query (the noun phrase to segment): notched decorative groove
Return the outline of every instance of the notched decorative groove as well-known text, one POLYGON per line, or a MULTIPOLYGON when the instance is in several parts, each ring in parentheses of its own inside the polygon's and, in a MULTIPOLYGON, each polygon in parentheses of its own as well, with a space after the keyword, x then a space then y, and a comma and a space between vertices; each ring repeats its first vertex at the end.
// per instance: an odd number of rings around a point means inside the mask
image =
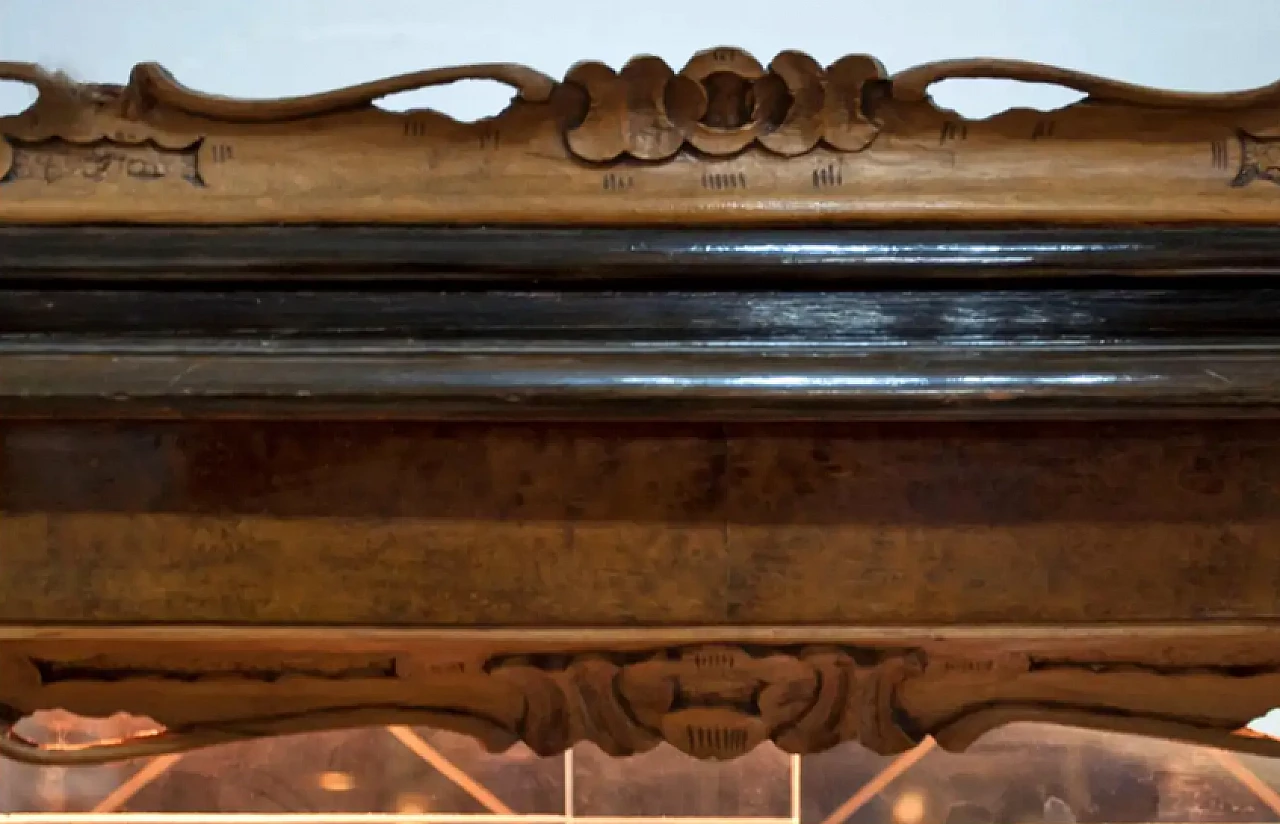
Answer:
POLYGON ((28 659, 37 671, 42 685, 83 682, 115 683, 142 680, 188 682, 217 679, 273 683, 288 678, 302 678, 336 680, 380 678, 392 679, 398 677, 397 661, 393 658, 379 658, 351 660, 336 656, 330 661, 320 657, 253 662, 235 661, 228 662, 198 661, 168 665, 121 659, 108 656, 66 661, 35 658, 28 659))
POLYGON ((1280 672, 1280 662, 1271 664, 1215 665, 1195 667, 1166 665, 1137 661, 1123 661, 1115 660, 1083 664, 1072 661, 1030 658, 1027 663, 1028 671, 1037 672, 1086 670, 1096 674, 1144 673, 1158 676, 1199 674, 1225 678, 1246 678, 1280 672))

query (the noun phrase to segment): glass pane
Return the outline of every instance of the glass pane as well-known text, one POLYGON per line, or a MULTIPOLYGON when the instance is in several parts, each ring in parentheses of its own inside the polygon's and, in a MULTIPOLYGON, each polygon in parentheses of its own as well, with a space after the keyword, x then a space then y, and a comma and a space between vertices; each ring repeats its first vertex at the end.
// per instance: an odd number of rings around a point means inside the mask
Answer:
MULTIPOLYGON (((303 814, 301 821, 394 821, 404 824, 464 824, 473 820, 527 824, 617 824, 666 817, 688 824, 749 820, 750 824, 1031 824, 1035 822, 1259 822, 1280 820, 1280 762, 1156 740, 1035 725, 1015 725, 988 735, 965 754, 949 754, 928 745, 903 757, 879 757, 852 743, 823 754, 794 758, 768 745, 732 762, 698 762, 667 745, 631 758, 609 758, 592 745, 581 745, 565 757, 539 758, 522 746, 495 756, 464 736, 398 727, 311 734, 236 744, 175 756, 90 768, 38 768, 0 760, 0 813, 42 813, 73 823, 79 814, 182 813, 187 824, 214 824, 225 814, 256 814, 255 822, 269 822, 273 814, 303 814)), ((145 718, 84 719, 62 713, 43 713, 22 723, 20 732, 43 742, 85 743, 131 735, 154 728, 145 718)))
POLYGON ((1278 815, 1224 766, 1241 763, 1262 781, 1280 784, 1280 767, 1263 759, 1229 756, 1211 750, 1152 739, 1028 724, 1011 726, 987 735, 963 755, 933 750, 855 811, 843 806, 857 790, 894 763, 895 759, 877 757, 852 744, 802 759, 802 820, 805 824, 949 822, 953 824, 1016 824, 1030 822, 1259 822, 1276 820, 1278 815))
MULTIPOLYGON (((0 761, 0 812, 266 813, 535 814, 562 816, 564 809, 564 758, 538 758, 522 745, 500 755, 488 754, 471 738, 449 733, 409 728, 373 728, 292 736, 230 744, 182 755, 101 767, 41 768, 0 761)), ((39 741, 86 742, 111 738, 152 728, 147 722, 120 717, 109 721, 90 721, 59 713, 42 713, 23 722, 20 732, 39 741)))
POLYGON ((662 745, 647 753, 624 758, 611 758, 590 744, 577 747, 574 754, 574 812, 578 816, 772 817, 790 821, 790 786, 789 757, 772 746, 762 746, 745 756, 729 762, 698 761, 667 745, 662 745))

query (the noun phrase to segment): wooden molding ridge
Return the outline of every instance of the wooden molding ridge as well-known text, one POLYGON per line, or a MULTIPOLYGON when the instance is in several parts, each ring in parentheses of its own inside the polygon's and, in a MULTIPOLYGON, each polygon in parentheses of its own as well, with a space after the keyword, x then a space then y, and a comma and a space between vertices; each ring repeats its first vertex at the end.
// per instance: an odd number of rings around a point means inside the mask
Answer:
POLYGON ((873 57, 851 54, 825 67, 801 52, 785 51, 765 65, 740 49, 718 48, 698 53, 678 72, 656 56, 639 56, 617 71, 599 62, 578 63, 561 82, 522 65, 488 64, 425 70, 304 97, 243 101, 189 90, 156 64, 139 64, 125 85, 79 84, 30 64, 0 62, 0 78, 30 84, 39 97, 27 111, 0 119, 0 222, 304 223, 723 224, 883 221, 1200 222, 1270 223, 1280 219, 1280 83, 1235 93, 1195 94, 1145 88, 1069 70, 1018 61, 977 59, 931 63, 891 75, 873 57), (999 78, 1064 86, 1086 95, 1082 101, 1051 112, 1017 109, 978 121, 936 107, 928 93, 937 82, 961 78, 999 78), (467 79, 491 80, 513 88, 512 104, 492 117, 466 124, 430 110, 387 112, 376 101, 388 95, 467 79))
POLYGON ((1009 650, 951 655, 909 647, 693 645, 639 651, 524 655, 469 655, 424 659, 378 652, 248 653, 101 653, 82 657, 7 652, 0 662, 0 719, 10 722, 39 709, 62 708, 88 715, 108 715, 123 709, 158 720, 168 731, 120 742, 69 749, 45 749, 9 730, 0 741, 0 754, 31 763, 93 763, 192 749, 235 740, 371 724, 424 724, 473 736, 496 752, 522 742, 541 755, 554 755, 584 740, 617 757, 645 751, 665 741, 695 758, 734 759, 768 741, 790 753, 813 753, 853 740, 881 754, 902 753, 930 736, 946 749, 963 750, 989 730, 1012 722, 1040 722, 1121 731, 1275 755, 1280 745, 1268 738, 1239 734, 1249 721, 1269 710, 1280 687, 1280 668, 1194 664, 1174 665, 1166 660, 1111 661, 1074 653, 1046 657, 1009 650))

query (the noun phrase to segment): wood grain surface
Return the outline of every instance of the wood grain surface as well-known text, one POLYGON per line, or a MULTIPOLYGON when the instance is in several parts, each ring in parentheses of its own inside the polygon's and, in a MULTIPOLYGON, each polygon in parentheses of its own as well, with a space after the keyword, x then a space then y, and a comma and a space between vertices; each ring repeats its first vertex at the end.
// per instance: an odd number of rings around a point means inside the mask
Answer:
POLYGON ((9 623, 315 624, 462 627, 1018 623, 1272 619, 1280 615, 1280 560, 1267 549, 1280 535, 1280 447, 1274 423, 1086 425, 607 428, 245 423, 128 425, 12 424, 4 426, 0 514, 6 563, 0 566, 0 620, 9 623))
POLYGON ((677 72, 655 57, 638 57, 617 71, 600 63, 579 63, 559 82, 526 67, 499 64, 430 70, 304 97, 279 100, 238 100, 193 92, 152 63, 136 66, 126 85, 77 85, 30 64, 0 63, 0 78, 33 84, 40 96, 28 111, 0 119, 0 222, 274 223, 279 222, 612 225, 809 224, 860 221, 1139 223, 1153 222, 1274 223, 1280 215, 1280 85, 1216 95, 1158 91, 1046 66, 999 59, 931 63, 890 76, 874 58, 853 54, 824 67, 800 52, 785 51, 766 66, 738 48, 715 48, 696 54, 677 72), (974 121, 936 107, 927 94, 933 83, 956 78, 996 78, 1060 85, 1083 93, 1083 101, 1051 112, 1021 109, 974 121), (376 102, 389 94, 469 78, 497 80, 514 88, 512 105, 490 118, 464 124, 434 111, 388 112, 376 102))

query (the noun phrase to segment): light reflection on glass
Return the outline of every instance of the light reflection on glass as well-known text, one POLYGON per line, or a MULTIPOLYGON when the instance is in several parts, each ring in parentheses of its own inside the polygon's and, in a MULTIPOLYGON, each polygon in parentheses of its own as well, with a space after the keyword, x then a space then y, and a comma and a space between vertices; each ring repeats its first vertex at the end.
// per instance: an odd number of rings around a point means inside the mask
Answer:
MULTIPOLYGON (((1266 799, 1270 787, 1280 785, 1280 763, 1205 749, 1153 739, 1033 725, 1017 725, 989 734, 964 755, 933 750, 863 803, 850 807, 848 801, 892 762, 853 744, 795 759, 767 745, 727 763, 695 762, 666 746, 632 758, 610 758, 589 744, 557 758, 492 756, 466 737, 418 730, 468 781, 494 794, 512 813, 496 816, 378 727, 233 744, 183 756, 165 770, 152 770, 146 783, 127 796, 118 791, 148 772, 146 763, 66 770, 0 763, 0 813, 56 814, 59 821, 139 822, 138 815, 167 813, 176 824, 270 824, 286 813, 290 822, 433 824, 508 821, 518 824, 732 824, 925 824, 1049 824, 1053 822, 1258 822, 1280 817, 1266 799), (102 800, 116 797, 119 803, 107 810, 102 800)), ((117 735, 128 721, 85 721, 63 714, 25 722, 41 739, 93 740, 96 734, 117 735)), ((17 824, 48 820, 20 817, 17 824)))

